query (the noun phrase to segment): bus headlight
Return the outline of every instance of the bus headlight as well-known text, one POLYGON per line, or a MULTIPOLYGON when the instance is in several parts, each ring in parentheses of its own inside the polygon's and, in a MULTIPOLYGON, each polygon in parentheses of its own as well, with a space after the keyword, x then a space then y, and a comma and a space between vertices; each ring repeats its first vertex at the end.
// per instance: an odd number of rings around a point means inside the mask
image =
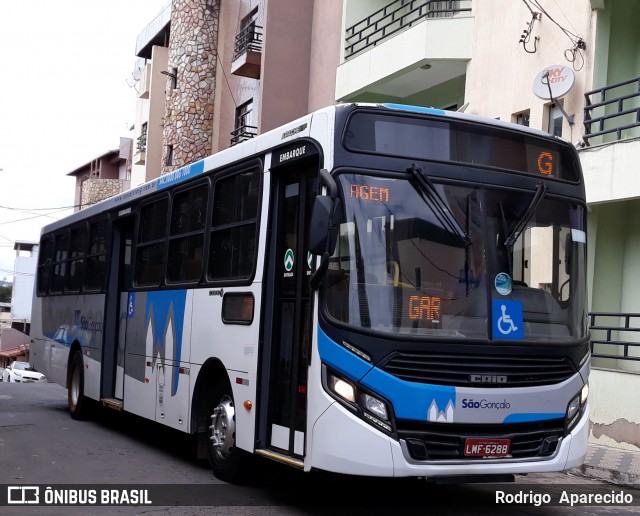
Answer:
POLYGON ((589 392, 589 386, 587 382, 583 387, 581 391, 581 404, 583 404, 587 401, 589 392))
POLYGON ((567 430, 570 430, 579 420, 587 400, 589 391, 588 383, 586 383, 581 390, 568 404, 566 414, 566 418, 567 430))
POLYGON ((365 407, 368 411, 372 413, 378 417, 383 419, 388 420, 386 405, 384 402, 368 394, 364 394, 363 399, 365 407))
POLYGON ((363 419, 378 428, 383 430, 387 433, 392 434, 394 429, 391 419, 391 412, 386 401, 359 387, 354 383, 331 371, 323 365, 323 374, 325 389, 346 407, 363 419))
POLYGON ((580 397, 579 395, 575 397, 574 397, 569 404, 568 409, 567 407, 566 417, 568 421, 572 421, 574 417, 578 412, 580 408, 580 397))
POLYGON ((335 394, 346 401, 351 403, 355 403, 356 397, 355 386, 342 378, 336 376, 328 372, 327 379, 329 389, 335 394))

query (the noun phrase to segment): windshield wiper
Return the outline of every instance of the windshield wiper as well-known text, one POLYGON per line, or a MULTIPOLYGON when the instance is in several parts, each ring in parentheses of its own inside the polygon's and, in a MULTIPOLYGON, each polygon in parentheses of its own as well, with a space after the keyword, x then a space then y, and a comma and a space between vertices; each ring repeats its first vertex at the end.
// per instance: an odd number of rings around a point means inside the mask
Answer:
POLYGON ((453 216, 445 202, 440 195, 429 177, 423 173, 421 168, 417 167, 413 164, 405 170, 411 173, 431 202, 432 205, 440 216, 441 222, 448 227, 448 229, 462 240, 466 246, 470 245, 471 241, 468 235, 453 216))
POLYGON ((545 183, 539 183, 536 187, 536 191, 526 211, 520 219, 508 238, 505 239, 504 245, 509 248, 513 247, 524 229, 537 209, 545 195, 548 187, 545 183))

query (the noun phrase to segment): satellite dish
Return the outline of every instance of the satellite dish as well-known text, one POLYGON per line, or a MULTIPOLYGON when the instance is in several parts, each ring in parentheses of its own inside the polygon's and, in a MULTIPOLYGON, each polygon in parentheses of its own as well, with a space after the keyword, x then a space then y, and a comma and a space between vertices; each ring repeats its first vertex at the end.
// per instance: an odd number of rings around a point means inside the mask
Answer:
POLYGON ((575 75, 572 69, 563 65, 551 65, 539 72, 534 79, 532 87, 534 93, 539 99, 555 101, 568 93, 574 85, 575 79, 575 75))

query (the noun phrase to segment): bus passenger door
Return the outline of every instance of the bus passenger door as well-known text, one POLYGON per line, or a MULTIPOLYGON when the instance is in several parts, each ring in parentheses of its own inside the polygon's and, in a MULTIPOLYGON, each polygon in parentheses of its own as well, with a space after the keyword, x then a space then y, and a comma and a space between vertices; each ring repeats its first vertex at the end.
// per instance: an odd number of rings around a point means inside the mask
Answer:
MULTIPOLYGON (((309 284, 313 263, 309 254, 307 229, 316 192, 319 167, 317 150, 307 142, 307 151, 302 153, 305 158, 272 169, 272 220, 269 227, 274 228, 271 238, 268 267, 265 272, 265 296, 267 307, 265 311, 265 345, 262 375, 262 390, 261 407, 268 401, 268 412, 266 419, 261 417, 259 428, 259 448, 267 448, 269 452, 303 461, 305 453, 305 442, 307 411, 307 384, 312 328, 312 298, 309 284)), ((282 163, 278 153, 274 153, 273 162, 282 163)), ((284 150, 279 154, 292 155, 297 153, 284 150)))
POLYGON ((123 399, 125 346, 126 327, 128 312, 128 292, 131 288, 132 282, 132 245, 135 217, 129 216, 113 222, 113 231, 106 316, 105 337, 102 360, 101 389, 101 397, 115 401, 123 399))

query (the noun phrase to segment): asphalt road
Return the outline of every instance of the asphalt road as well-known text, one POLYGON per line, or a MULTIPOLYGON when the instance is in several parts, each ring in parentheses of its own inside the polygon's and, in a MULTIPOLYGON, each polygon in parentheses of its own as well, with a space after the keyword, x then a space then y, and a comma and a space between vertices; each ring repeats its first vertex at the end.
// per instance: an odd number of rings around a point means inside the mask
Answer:
MULTIPOLYGON (((504 488, 505 492, 540 495, 547 493, 557 500, 563 491, 571 494, 586 491, 607 493, 620 488, 595 480, 573 477, 560 473, 518 477, 515 484, 498 485, 494 484, 436 485, 419 480, 383 479, 314 473, 305 474, 272 462, 258 462, 260 480, 252 486, 234 486, 221 482, 214 477, 207 462, 196 460, 192 440, 186 435, 134 416, 103 409, 91 421, 75 421, 68 416, 65 390, 54 384, 0 384, 0 501, 11 486, 38 486, 41 498, 47 486, 67 497, 69 488, 86 494, 93 490, 99 495, 103 489, 147 490, 153 505, 93 507, 53 506, 0 506, 0 514, 167 514, 174 515, 227 514, 330 515, 427 514, 572 514, 576 515, 638 513, 640 506, 605 507, 529 506, 496 503, 496 491, 504 488)), ((635 500, 640 501, 640 491, 634 491, 635 500)))

